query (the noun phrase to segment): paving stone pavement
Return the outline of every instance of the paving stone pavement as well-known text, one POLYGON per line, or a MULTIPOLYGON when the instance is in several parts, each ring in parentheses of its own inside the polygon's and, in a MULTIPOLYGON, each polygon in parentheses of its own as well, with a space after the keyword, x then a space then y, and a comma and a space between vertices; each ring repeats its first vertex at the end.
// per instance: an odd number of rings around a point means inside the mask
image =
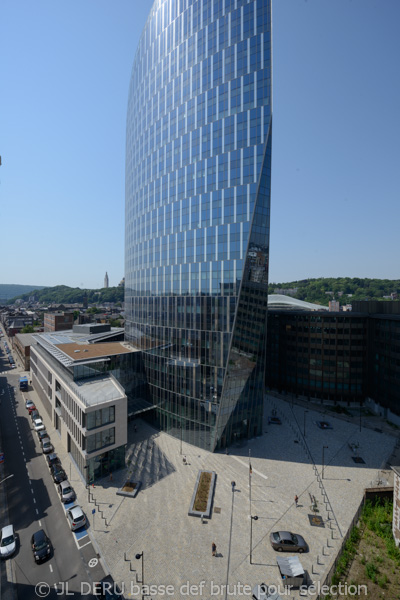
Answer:
MULTIPOLYGON (((263 436, 229 449, 229 454, 208 452, 183 443, 178 439, 157 431, 140 419, 129 425, 126 469, 114 473, 112 478, 99 481, 90 490, 90 496, 102 511, 107 525, 98 512, 92 517, 93 502, 88 502, 88 492, 45 414, 41 411, 56 449, 76 490, 79 502, 89 517, 90 530, 105 564, 117 582, 124 586, 126 598, 141 598, 135 582, 141 579, 143 566, 145 584, 155 586, 148 597, 177 599, 198 598, 222 600, 228 598, 250 598, 249 589, 263 582, 273 585, 282 585, 276 561, 277 554, 271 547, 269 539, 271 531, 288 530, 304 535, 310 551, 300 556, 301 563, 314 583, 323 582, 346 532, 361 502, 365 487, 369 487, 392 453, 397 441, 396 433, 382 433, 363 427, 361 432, 358 424, 325 414, 311 405, 307 408, 270 395, 266 400, 263 436), (217 476, 212 516, 208 521, 187 515, 199 468, 215 471, 217 476), (136 498, 117 497, 116 492, 129 478, 143 483, 136 498), (311 527, 308 515, 312 514, 310 494, 315 497, 325 527, 311 527), (364 464, 355 464, 349 444, 354 444, 364 464), (282 425, 267 424, 272 410, 281 418, 282 425), (315 423, 321 420, 329 420, 333 428, 322 430, 315 423), (211 546, 214 541, 217 547, 217 557, 212 556, 211 546), (172 585, 169 595, 161 586, 172 585), (323 450, 325 467, 322 480, 322 454, 323 450), (300 498, 296 509, 294 500, 295 494, 300 498), (134 558, 142 553, 144 563, 134 558), (251 479, 249 473, 249 460, 252 467, 251 479)), ((297 599, 300 593, 296 591, 281 597, 297 599)))

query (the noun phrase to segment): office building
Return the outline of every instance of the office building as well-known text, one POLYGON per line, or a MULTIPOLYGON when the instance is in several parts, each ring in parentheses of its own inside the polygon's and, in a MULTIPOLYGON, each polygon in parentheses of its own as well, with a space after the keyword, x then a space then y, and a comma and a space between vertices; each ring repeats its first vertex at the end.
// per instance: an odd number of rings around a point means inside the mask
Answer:
POLYGON ((153 422, 163 430, 190 443, 212 451, 240 439, 261 434, 264 386, 269 239, 271 156, 271 0, 203 0, 193 3, 186 0, 159 0, 154 3, 140 39, 134 60, 129 91, 127 118, 126 158, 125 313, 126 321, 126 339, 142 350, 153 409, 153 422))
POLYGON ((57 313, 51 312, 53 313, 44 313, 44 332, 59 331, 64 331, 72 329, 74 322, 74 316, 73 312, 55 312, 57 313))
POLYGON ((147 407, 140 407, 140 387, 143 383, 141 353, 122 342, 112 340, 113 335, 118 335, 118 329, 112 331, 109 326, 90 324, 73 327, 73 331, 37 334, 33 338, 30 348, 30 363, 32 384, 40 399, 39 409, 41 414, 46 413, 58 433, 65 448, 69 452, 82 476, 87 482, 91 482, 125 466, 125 447, 127 440, 128 415, 147 407))

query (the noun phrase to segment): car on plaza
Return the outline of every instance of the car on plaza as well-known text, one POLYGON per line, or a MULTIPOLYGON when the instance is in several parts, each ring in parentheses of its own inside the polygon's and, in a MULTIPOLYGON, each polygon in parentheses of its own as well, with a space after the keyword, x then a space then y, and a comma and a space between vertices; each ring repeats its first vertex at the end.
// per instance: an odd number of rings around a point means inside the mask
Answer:
POLYGON ((31 404, 33 405, 27 406, 29 415, 31 415, 31 413, 35 410, 37 410, 35 404, 31 404))
POLYGON ((50 468, 54 465, 59 465, 57 466, 61 467, 61 462, 59 458, 56 453, 51 453, 46 456, 46 460, 49 467, 50 468))
POLYGON ((49 435, 45 428, 44 429, 37 432, 38 434, 39 441, 41 442, 41 440, 47 437, 49 438, 49 435))
POLYGON ((59 465, 56 464, 51 466, 51 473, 54 483, 58 484, 62 481, 67 480, 67 476, 63 468, 59 465))
POLYGON ((35 406, 33 401, 29 399, 28 398, 25 402, 25 408, 28 409, 33 406, 35 406))
POLYGON ((49 437, 45 438, 44 437, 41 441, 42 450, 44 454, 48 454, 53 452, 54 450, 54 446, 53 446, 49 437))
POLYGON ((10 556, 15 552, 16 548, 16 537, 13 525, 9 525, 2 528, 0 538, 0 554, 1 558, 6 558, 10 556))
POLYGON ((76 505, 66 511, 66 516, 70 527, 72 531, 74 531, 86 525, 86 517, 82 509, 79 505, 76 505))
POLYGON ((268 419, 268 424, 274 424, 281 425, 282 423, 280 418, 275 416, 270 416, 268 419))
POLYGON ((285 551, 289 551, 302 553, 307 551, 308 549, 307 543, 301 535, 292 533, 288 531, 279 531, 270 533, 270 542, 274 550, 276 550, 280 552, 285 551))
POLYGON ((45 429, 45 427, 41 418, 38 418, 33 421, 33 426, 35 431, 38 432, 45 429))
POLYGON ((64 480, 57 486, 58 492, 60 496, 60 498, 63 503, 72 502, 76 499, 76 495, 74 490, 68 480, 64 480))
POLYGON ((115 582, 111 575, 108 575, 99 582, 96 582, 94 585, 93 591, 96 597, 100 600, 123 600, 123 596, 118 585, 115 582))
POLYGON ((51 542, 46 534, 43 529, 42 529, 33 534, 31 541, 31 545, 35 561, 37 563, 41 562, 49 558, 51 554, 51 542))

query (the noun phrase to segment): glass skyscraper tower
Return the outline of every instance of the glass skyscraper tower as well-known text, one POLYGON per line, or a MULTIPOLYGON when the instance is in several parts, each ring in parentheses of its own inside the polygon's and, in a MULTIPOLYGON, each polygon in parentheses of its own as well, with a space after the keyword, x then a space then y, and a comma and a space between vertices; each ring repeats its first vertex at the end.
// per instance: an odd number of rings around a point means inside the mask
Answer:
POLYGON ((126 148, 126 211, 125 294, 126 338, 142 350, 156 424, 163 430, 190 443, 213 451, 237 440, 261 434, 264 389, 269 241, 271 162, 271 0, 155 0, 135 54, 129 91, 126 148))

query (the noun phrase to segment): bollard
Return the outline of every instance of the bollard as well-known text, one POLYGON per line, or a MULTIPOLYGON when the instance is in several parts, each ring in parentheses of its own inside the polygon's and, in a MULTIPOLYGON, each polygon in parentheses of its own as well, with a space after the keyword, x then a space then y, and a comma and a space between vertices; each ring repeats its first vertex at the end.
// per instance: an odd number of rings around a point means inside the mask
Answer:
POLYGON ((201 517, 201 522, 203 525, 204 521, 204 515, 202 512, 201 517))

